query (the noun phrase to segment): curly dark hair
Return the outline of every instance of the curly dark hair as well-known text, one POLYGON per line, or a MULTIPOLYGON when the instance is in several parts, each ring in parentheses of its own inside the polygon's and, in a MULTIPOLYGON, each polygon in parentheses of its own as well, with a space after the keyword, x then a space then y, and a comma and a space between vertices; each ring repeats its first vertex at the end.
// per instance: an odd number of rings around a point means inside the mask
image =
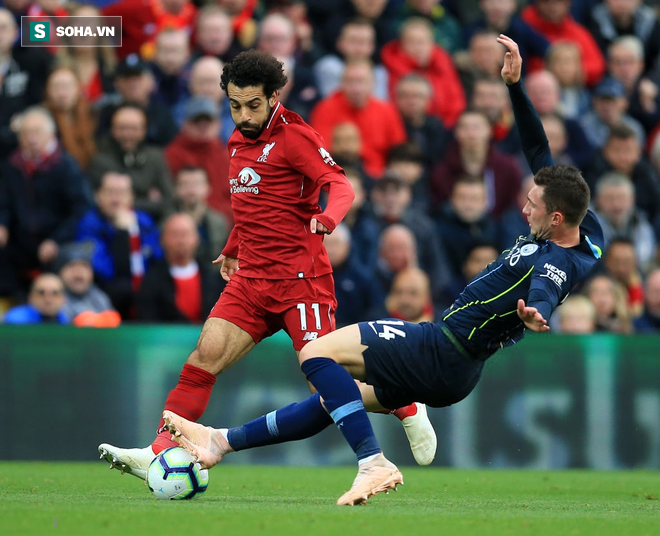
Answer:
POLYGON ((534 180, 535 184, 544 187, 543 200, 545 202, 548 213, 557 211, 563 214, 566 222, 570 226, 576 226, 580 224, 587 212, 590 201, 590 190, 580 171, 575 167, 563 165, 553 165, 542 169, 535 175, 534 180))
POLYGON ((249 50, 241 53, 233 60, 224 66, 221 78, 221 87, 227 94, 227 88, 230 82, 241 88, 249 86, 262 87, 265 95, 269 97, 276 91, 284 87, 288 79, 284 71, 283 63, 269 53, 255 50, 249 50))

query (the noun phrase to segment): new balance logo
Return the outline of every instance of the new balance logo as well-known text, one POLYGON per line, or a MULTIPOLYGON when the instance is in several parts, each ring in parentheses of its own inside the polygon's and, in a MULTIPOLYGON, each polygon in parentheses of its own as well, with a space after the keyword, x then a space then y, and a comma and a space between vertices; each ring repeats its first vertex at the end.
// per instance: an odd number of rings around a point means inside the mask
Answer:
POLYGON ((273 143, 266 144, 262 151, 262 155, 257 158, 257 162, 266 162, 270 152, 274 146, 275 146, 276 142, 271 142, 273 143))
POLYGON ((307 341, 316 340, 318 337, 318 332, 306 332, 304 336, 303 337, 303 341, 307 341))

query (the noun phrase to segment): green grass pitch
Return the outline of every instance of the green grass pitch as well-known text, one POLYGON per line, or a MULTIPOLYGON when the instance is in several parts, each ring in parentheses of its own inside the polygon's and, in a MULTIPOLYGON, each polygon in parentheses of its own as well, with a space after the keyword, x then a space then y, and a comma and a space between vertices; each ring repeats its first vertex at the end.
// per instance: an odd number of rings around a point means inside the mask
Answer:
POLYGON ((217 536, 285 535, 290 536, 408 535, 505 536, 564 536, 660 536, 660 474, 656 472, 632 472, 461 470, 434 468, 402 468, 406 484, 397 493, 376 496, 364 507, 335 507, 336 498, 349 487, 356 472, 352 467, 324 468, 221 465, 211 470, 209 489, 205 495, 191 501, 157 501, 136 478, 111 471, 101 461, 93 463, 0 462, 0 536, 26 535, 217 536))

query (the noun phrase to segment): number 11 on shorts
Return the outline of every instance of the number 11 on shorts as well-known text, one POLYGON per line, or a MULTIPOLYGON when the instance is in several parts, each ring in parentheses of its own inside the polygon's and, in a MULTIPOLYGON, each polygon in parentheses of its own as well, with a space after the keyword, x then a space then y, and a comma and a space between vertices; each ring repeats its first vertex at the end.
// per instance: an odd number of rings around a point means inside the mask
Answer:
MULTIPOLYGON (((306 305, 303 303, 298 303, 297 307, 300 313, 301 331, 308 331, 307 322, 306 305)), ((311 308, 314 314, 315 320, 316 329, 317 331, 322 329, 321 319, 320 314, 320 308, 319 303, 312 303, 311 308)))
POLYGON ((406 332, 392 326, 403 326, 405 322, 394 320, 380 320, 376 321, 372 321, 368 322, 369 325, 380 338, 384 338, 386 340, 391 340, 398 336, 404 338, 406 337, 406 332), (382 332, 378 330, 382 328, 382 332))

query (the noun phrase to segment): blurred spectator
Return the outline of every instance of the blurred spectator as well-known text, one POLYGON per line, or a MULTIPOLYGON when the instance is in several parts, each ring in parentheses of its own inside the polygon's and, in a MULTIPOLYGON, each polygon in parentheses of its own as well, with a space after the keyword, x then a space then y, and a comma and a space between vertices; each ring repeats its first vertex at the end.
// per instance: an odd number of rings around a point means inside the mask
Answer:
POLYGON ((627 334, 632 331, 632 325, 627 306, 625 289, 617 282, 607 275, 597 275, 588 282, 584 290, 584 294, 589 298, 595 308, 596 314, 596 331, 601 332, 627 334))
POLYGON ((178 129, 167 106, 163 105, 151 97, 154 87, 154 79, 148 66, 136 55, 130 55, 117 66, 115 79, 114 83, 117 93, 101 100, 97 130, 97 139, 109 133, 111 125, 111 119, 117 107, 125 103, 138 104, 146 110, 147 118, 147 127, 146 142, 163 147, 172 141, 176 135, 178 129))
POLYGON ((97 183, 104 174, 111 171, 130 175, 132 180, 135 208, 149 213, 155 220, 160 220, 172 209, 173 193, 171 176, 161 149, 145 142, 147 127, 147 116, 143 109, 136 105, 124 104, 115 110, 111 120, 111 136, 99 142, 98 152, 92 160, 89 168, 90 174, 97 183))
POLYGON ((153 261, 162 258, 162 252, 159 242, 159 231, 151 217, 145 212, 133 209, 133 193, 131 176, 108 171, 101 177, 95 193, 96 207, 89 209, 77 225, 77 241, 90 241, 95 245, 91 261, 95 277, 99 285, 109 296, 115 308, 125 320, 134 316, 133 303, 134 295, 139 289, 144 275, 153 261))
POLYGON ((219 109, 213 101, 203 97, 193 97, 185 104, 185 121, 178 136, 165 150, 165 156, 170 169, 176 175, 182 168, 191 166, 202 168, 207 176, 210 189, 207 200, 209 206, 222 213, 228 222, 233 222, 228 181, 229 155, 226 147, 219 137, 220 117, 219 109))
POLYGON ((508 36, 518 44, 523 61, 523 69, 531 56, 539 57, 545 57, 550 42, 541 34, 520 18, 516 13, 518 7, 516 0, 479 0, 479 6, 484 15, 468 25, 464 29, 465 42, 470 42, 474 34, 482 30, 487 30, 497 35, 504 34, 508 36))
POLYGON ((492 141, 497 149, 507 154, 518 157, 523 154, 518 130, 515 125, 511 104, 506 86, 499 77, 497 78, 479 78, 475 80, 471 100, 471 109, 484 113, 490 122, 492 129, 492 141))
POLYGON ((470 283, 482 270, 499 256, 499 249, 493 244, 486 242, 473 242, 463 262, 461 269, 461 273, 450 283, 445 292, 445 301, 451 304, 457 299, 468 283, 470 283))
POLYGON ((568 147, 568 137, 563 119, 555 114, 546 114, 541 117, 542 125, 547 137, 551 154, 555 163, 572 166, 575 165, 567 151, 568 147))
POLYGON ((586 297, 578 294, 568 296, 557 310, 558 321, 557 326, 559 333, 570 335, 582 335, 594 333, 596 330, 596 310, 594 304, 586 297))
POLYGON ((379 285, 380 291, 385 295, 389 292, 396 274, 407 268, 418 267, 417 244, 415 237, 412 232, 407 226, 399 224, 394 224, 385 228, 380 235, 378 245, 378 260, 373 274, 379 285))
POLYGON ((373 317, 384 315, 383 295, 375 284, 370 274, 357 259, 351 239, 350 229, 343 223, 339 223, 331 235, 324 237, 324 244, 332 266, 335 289, 335 294, 338 303, 335 318, 338 327, 366 320, 373 317))
POLYGON ((155 262, 144 278, 137 297, 137 318, 142 321, 158 323, 189 323, 200 324, 205 320, 215 303, 224 285, 218 271, 210 264, 198 264, 196 259, 199 243, 199 237, 196 223, 190 215, 178 213, 169 217, 163 226, 161 240, 164 255, 164 259, 155 262))
POLYGON ((206 264, 216 259, 220 254, 226 243, 230 230, 227 220, 224 215, 209 207, 206 200, 210 191, 207 172, 199 167, 183 167, 176 173, 176 182, 175 199, 178 210, 190 215, 197 225, 200 242, 197 257, 202 264, 206 264))
POLYGON ((359 17, 368 20, 374 29, 376 36, 376 48, 377 54, 384 45, 397 37, 394 26, 394 5, 388 5, 388 0, 343 0, 323 21, 322 26, 318 28, 319 32, 319 37, 325 50, 332 52, 341 29, 347 22, 359 17))
POLYGON ((142 0, 118 0, 102 9, 103 16, 122 16, 122 46, 117 49, 117 53, 120 59, 126 58, 129 54, 138 53, 147 60, 153 59, 154 53, 154 39, 165 28, 185 30, 189 36, 192 32, 197 10, 190 0, 161 0, 157 2, 146 2, 142 0))
POLYGON ((468 50, 457 52, 454 58, 461 82, 469 100, 474 90, 475 81, 482 78, 493 79, 501 82, 500 71, 502 67, 504 51, 503 47, 496 40, 499 35, 488 30, 481 30, 472 35, 468 43, 468 50))
POLYGON ((13 15, 9 10, 0 7, 0 161, 6 158, 17 146, 16 127, 16 119, 19 113, 29 106, 38 104, 42 101, 47 74, 52 58, 43 48, 27 47, 21 47, 20 42, 16 43, 19 34, 19 30, 13 15))
POLYGON ((418 17, 427 19, 432 24, 434 41, 445 50, 452 54, 463 48, 463 38, 461 32, 461 28, 457 20, 441 5, 442 0, 407 0, 399 9, 396 18, 399 25, 409 18, 418 17))
MULTIPOLYGON (((194 62, 191 68, 189 82, 189 91, 192 98, 198 97, 210 100, 220 109, 220 129, 219 136, 225 145, 234 129, 234 124, 231 117, 229 102, 220 86, 220 79, 223 68, 223 63, 215 57, 202 57, 194 62)), ((178 105, 173 111, 173 115, 178 125, 182 126, 186 118, 187 101, 178 105)))
POLYGON ((645 287, 645 307, 643 315, 634 321, 634 331, 640 333, 655 333, 660 332, 660 268, 656 268, 647 275, 645 287))
POLYGON ((425 159, 418 145, 413 142, 407 142, 393 147, 389 153, 386 173, 391 173, 399 177, 410 187, 412 195, 411 206, 428 214, 430 189, 428 178, 428 170, 425 166, 425 159))
POLYGON ((316 85, 313 68, 314 61, 318 59, 312 51, 304 51, 298 43, 294 23, 287 17, 281 13, 273 13, 268 15, 261 21, 257 43, 258 49, 269 53, 277 58, 287 66, 288 83, 280 94, 279 99, 288 109, 297 113, 307 120, 312 108, 320 100, 320 95, 316 85))
POLYGON ((334 127, 341 122, 352 121, 358 125, 362 139, 362 155, 365 171, 374 178, 380 177, 384 170, 387 154, 391 147, 406 140, 405 129, 396 108, 389 102, 378 100, 371 96, 373 85, 373 67, 367 60, 356 60, 347 63, 344 73, 341 90, 318 103, 312 112, 310 123, 325 140, 331 140, 334 127))
POLYGON ((460 276, 463 264, 474 243, 482 242, 496 242, 499 237, 499 232, 495 221, 487 213, 487 200, 486 187, 483 181, 469 177, 467 178, 459 178, 454 184, 450 199, 437 219, 437 228, 447 251, 452 253, 447 257, 452 271, 452 280, 460 276))
MULTIPOLYGON (((529 97, 539 115, 550 114, 556 114, 563 118, 568 137, 568 152, 576 167, 583 169, 590 164, 593 153, 593 148, 589 142, 583 129, 577 121, 563 117, 561 113, 560 88, 558 81, 549 71, 542 70, 532 73, 526 77, 525 84, 529 97)), ((558 0, 548 0, 553 2, 558 0)))
POLYGON ((188 98, 188 65, 190 58, 189 36, 186 31, 166 28, 156 36, 154 60, 151 67, 155 82, 155 91, 152 98, 170 108, 174 107, 188 98))
POLYGON ((351 206, 343 221, 350 229, 352 245, 351 249, 353 256, 369 274, 375 268, 378 256, 378 236, 381 228, 367 207, 367 196, 362 177, 355 168, 345 167, 344 171, 353 189, 355 196, 351 206))
POLYGON ((361 177, 367 177, 366 173, 363 168, 361 155, 362 149, 362 139, 360 131, 357 125, 353 122, 347 121, 333 126, 330 149, 334 159, 343 167, 350 167, 358 171, 361 177))
POLYGON ((604 261, 606 273, 616 281, 623 285, 626 291, 628 309, 632 317, 635 318, 641 315, 644 302, 644 291, 642 277, 637 264, 635 248, 633 242, 626 238, 615 238, 611 240, 605 254, 604 261))
POLYGON ((604 146, 611 128, 616 126, 625 125, 634 131, 641 146, 644 147, 646 136, 642 125, 626 113, 628 106, 628 101, 622 84, 616 78, 606 77, 594 88, 592 101, 593 109, 580 116, 579 121, 592 146, 599 149, 604 146))
POLYGON ((533 175, 529 175, 523 180, 516 196, 516 204, 503 213, 500 219, 501 235, 501 239, 499 245, 501 249, 505 249, 510 248, 515 241, 521 236, 528 236, 530 233, 530 224, 522 211, 527 202, 528 193, 535 184, 533 175))
POLYGON ((44 106, 50 111, 57 126, 59 140, 63 147, 77 162, 81 169, 86 170, 96 150, 94 139, 95 125, 88 102, 81 93, 79 82, 74 71, 66 67, 57 67, 49 76, 47 83, 44 100, 44 106))
POLYGON ((587 26, 603 53, 607 52, 608 47, 617 37, 629 35, 633 35, 640 39, 644 47, 646 60, 646 70, 653 68, 660 52, 660 27, 655 10, 640 0, 605 0, 592 8, 589 21, 587 26))
POLYGON ((238 54, 244 50, 235 37, 231 21, 226 11, 214 5, 207 5, 199 11, 196 23, 196 47, 193 51, 193 59, 195 60, 205 56, 212 56, 220 60, 224 63, 232 61, 238 54))
POLYGON ((628 177, 618 172, 610 172, 603 175, 596 184, 594 200, 595 211, 603 229, 606 247, 610 240, 615 237, 622 237, 634 241, 638 264, 644 272, 649 268, 655 257, 656 245, 656 237, 652 226, 642 211, 635 207, 635 188, 628 177))
POLYGON ((0 295, 13 294, 20 286, 25 289, 34 271, 49 267, 57 255, 60 244, 74 240, 76 223, 91 203, 91 194, 87 182, 74 159, 61 148, 57 141, 55 124, 49 112, 40 106, 27 109, 21 117, 18 128, 19 148, 10 158, 0 164, 0 295))
POLYGON ((629 103, 628 113, 640 122, 649 133, 656 128, 660 119, 660 92, 658 88, 659 81, 659 75, 657 71, 648 77, 644 76, 644 50, 642 42, 635 36, 628 35, 616 39, 608 48, 607 59, 609 74, 623 84, 629 103))
POLYGON ((415 235, 418 264, 431 278, 433 293, 434 297, 438 296, 444 286, 449 283, 451 278, 445 251, 441 240, 432 221, 426 214, 411 206, 412 194, 410 186, 397 175, 390 172, 376 183, 371 193, 372 206, 377 221, 382 229, 393 224, 401 224, 407 226, 415 235))
POLYGON ((14 307, 8 310, 4 318, 4 323, 21 325, 30 324, 69 324, 69 319, 63 311, 65 300, 64 287, 60 278, 54 274, 46 273, 36 277, 32 284, 28 298, 28 304, 14 307))
POLYGON ((258 5, 258 0, 215 0, 215 5, 227 12, 231 19, 232 27, 234 34, 242 47, 246 49, 252 47, 256 40, 258 29, 258 24, 254 18, 258 5))
MULTIPOLYGON (((375 54, 375 30, 368 19, 356 18, 345 23, 341 29, 335 47, 338 55, 333 53, 323 56, 315 63, 313 68, 317 86, 323 99, 340 88, 346 61, 363 60, 370 60, 375 54)), ((376 64, 373 69, 374 79, 372 94, 375 98, 388 101, 389 95, 388 76, 387 71, 382 65, 376 64)))
MULTIPOLYGON (((525 8, 521 13, 522 19, 539 32, 552 43, 559 41, 566 41, 575 43, 580 49, 585 80, 588 85, 593 85, 599 81, 605 71, 605 62, 604 57, 593 37, 585 27, 575 21, 569 13, 570 0, 534 0, 533 4, 525 8)), ((542 58, 531 58, 529 65, 530 70, 538 69, 542 64, 542 58)))
POLYGON ((413 17, 405 21, 401 27, 399 39, 386 44, 382 50, 382 61, 389 74, 390 95, 394 99, 396 84, 404 76, 414 72, 427 78, 433 90, 428 112, 442 120, 447 127, 453 127, 459 115, 466 107, 465 94, 451 57, 446 51, 434 43, 432 26, 427 19, 413 17))
POLYGON ((393 281, 392 286, 386 298, 387 317, 396 318, 406 321, 416 323, 423 322, 432 322, 434 318, 434 307, 431 297, 430 282, 426 273, 420 269, 412 267, 398 272, 393 281))
POLYGON ((62 247, 56 261, 56 268, 64 285, 66 301, 62 310, 68 319, 75 325, 93 327, 116 327, 121 321, 121 317, 114 309, 108 296, 94 284, 91 256, 93 251, 93 245, 82 243, 70 243, 62 247))
POLYGON ((312 54, 314 58, 318 58, 322 53, 320 48, 320 44, 316 42, 314 32, 314 27, 310 22, 308 18, 308 4, 303 0, 266 0, 265 3, 267 14, 278 13, 282 14, 293 22, 295 30, 296 40, 301 50, 306 54, 312 54))
POLYGON ((432 89, 427 79, 417 74, 408 74, 400 79, 396 85, 394 100, 400 115, 402 117, 409 141, 416 143, 421 149, 425 157, 425 164, 429 169, 444 156, 449 139, 449 133, 440 119, 428 114, 427 112, 432 94, 432 89))
POLYGON ((444 159, 433 171, 431 176, 432 208, 436 213, 442 210, 442 206, 451 195, 455 181, 460 177, 467 176, 481 179, 486 186, 488 211, 499 217, 514 203, 521 181, 520 171, 514 158, 497 151, 491 144, 492 131, 489 121, 483 113, 472 111, 466 111, 459 118, 454 134, 456 140, 450 147, 444 159))
POLYGON ((625 126, 618 126, 611 129, 604 147, 593 159, 591 167, 586 170, 585 177, 592 191, 596 188, 597 182, 604 173, 611 171, 617 171, 630 179, 635 188, 637 207, 646 212, 647 216, 651 222, 659 212, 660 204, 660 194, 658 188, 658 175, 646 158, 642 155, 642 149, 634 131, 625 126))
MULTIPOLYGON (((115 47, 107 46, 112 38, 108 37, 76 36, 62 38, 69 46, 58 46, 55 57, 57 65, 69 68, 75 73, 80 84, 81 96, 90 103, 94 103, 105 94, 110 94, 113 90, 113 78, 116 65, 115 47)), ((82 4, 70 9, 70 17, 98 17, 100 12, 96 6, 82 4)))
POLYGON ((581 61, 580 48, 573 43, 565 42, 557 42, 550 47, 547 54, 546 67, 555 77, 560 87, 560 111, 563 117, 570 119, 579 119, 581 115, 590 110, 590 97, 585 85, 581 61))

